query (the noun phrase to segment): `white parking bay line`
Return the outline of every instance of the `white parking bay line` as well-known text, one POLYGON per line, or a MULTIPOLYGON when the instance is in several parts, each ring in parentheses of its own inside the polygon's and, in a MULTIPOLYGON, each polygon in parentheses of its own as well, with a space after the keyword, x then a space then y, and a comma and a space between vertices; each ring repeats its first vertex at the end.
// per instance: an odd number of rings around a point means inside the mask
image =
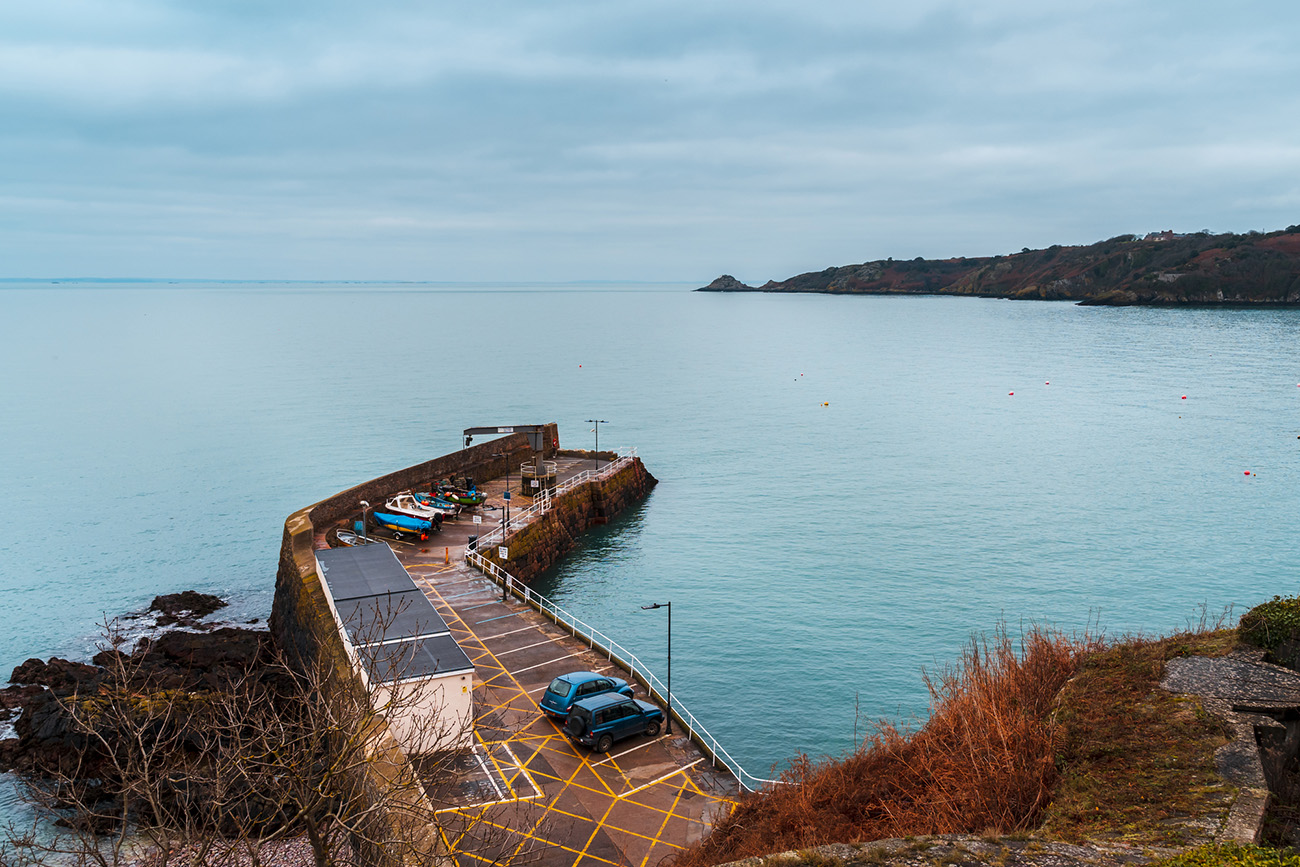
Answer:
POLYGON ((490 636, 484 636, 480 637, 480 641, 486 641, 530 630, 537 629, 533 626, 526 626, 521 628, 490 636))
POLYGON ((616 800, 620 800, 647 788, 655 785, 678 774, 683 773, 701 762, 706 760, 702 757, 684 766, 679 768, 656 779, 635 788, 629 791, 616 796, 616 800))
POLYGON ((547 644, 556 642, 560 639, 546 639, 546 640, 525 646, 496 653, 494 655, 498 657, 512 653, 541 646, 547 644))
POLYGON ((593 767, 604 764, 612 760, 636 751, 665 739, 668 735, 665 734, 655 739, 607 757, 599 761, 590 763, 593 767))
POLYGON ((510 670, 510 673, 516 675, 557 662, 580 655, 575 652, 550 660, 546 662, 523 668, 515 670, 510 670))

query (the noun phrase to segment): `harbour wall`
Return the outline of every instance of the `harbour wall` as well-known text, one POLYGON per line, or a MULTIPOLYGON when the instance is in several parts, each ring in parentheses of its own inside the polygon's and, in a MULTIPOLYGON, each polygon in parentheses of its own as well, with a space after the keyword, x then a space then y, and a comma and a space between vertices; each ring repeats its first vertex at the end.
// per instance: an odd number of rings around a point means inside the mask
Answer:
MULTIPOLYGON (((481 480, 503 476, 534 455, 524 434, 511 434, 366 481, 291 514, 285 521, 269 628, 280 647, 306 665, 321 664, 335 668, 341 683, 354 683, 361 689, 331 612, 322 577, 318 574, 314 552, 317 533, 361 510, 360 501, 380 502, 397 491, 424 486, 439 479, 467 476, 481 480)), ((378 731, 373 740, 373 761, 360 768, 362 787, 383 792, 388 780, 405 778, 411 773, 409 761, 388 731, 378 731)), ((551 424, 546 427, 544 458, 553 456, 558 439, 557 425, 551 424)), ((391 860, 383 852, 362 852, 363 862, 381 867, 391 860)), ((398 817, 383 820, 397 825, 398 817)))
POLYGON ((494 546, 485 547, 480 554, 524 583, 530 583, 576 547, 580 536, 594 525, 605 523, 633 503, 645 497, 657 482, 638 458, 633 458, 630 463, 607 478, 582 484, 556 498, 554 506, 542 516, 510 535, 506 544, 509 554, 508 561, 502 560, 494 546))

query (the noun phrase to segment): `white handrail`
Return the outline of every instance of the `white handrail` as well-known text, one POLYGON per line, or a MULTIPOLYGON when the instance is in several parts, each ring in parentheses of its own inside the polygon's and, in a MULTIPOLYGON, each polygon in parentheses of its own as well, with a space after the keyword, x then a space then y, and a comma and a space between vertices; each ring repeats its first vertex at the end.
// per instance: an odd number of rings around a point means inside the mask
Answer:
MULTIPOLYGON (((618 472, 635 459, 637 454, 636 449, 632 448, 600 468, 599 472, 584 470, 560 483, 553 489, 540 489, 532 504, 519 510, 511 515, 508 529, 512 533, 530 524, 534 518, 548 512, 553 506, 554 498, 583 484, 596 480, 602 480, 618 472)), ((506 526, 503 521, 502 525, 489 531, 478 539, 477 544, 479 548, 502 543, 506 537, 506 526)))
MULTIPOLYGON (((477 568, 499 585, 567 630, 575 637, 585 641, 591 649, 605 653, 609 660, 629 672, 632 678, 641 681, 655 698, 669 706, 689 735, 711 758, 715 769, 720 762, 735 776, 739 784, 749 791, 755 791, 764 784, 776 784, 781 781, 760 778, 748 773, 704 727, 693 713, 675 695, 664 701, 669 692, 662 681, 634 654, 607 635, 582 621, 553 602, 520 582, 494 562, 484 557, 476 550, 467 552, 466 562, 477 568)), ((565 493, 583 483, 612 474, 635 457, 635 450, 622 456, 596 473, 586 470, 556 487, 555 494, 565 493)), ((549 495, 535 499, 534 505, 524 512, 542 514, 553 507, 553 498, 549 495)), ((499 530, 479 541, 481 549, 499 530)), ((512 529, 519 527, 512 518, 512 529)))

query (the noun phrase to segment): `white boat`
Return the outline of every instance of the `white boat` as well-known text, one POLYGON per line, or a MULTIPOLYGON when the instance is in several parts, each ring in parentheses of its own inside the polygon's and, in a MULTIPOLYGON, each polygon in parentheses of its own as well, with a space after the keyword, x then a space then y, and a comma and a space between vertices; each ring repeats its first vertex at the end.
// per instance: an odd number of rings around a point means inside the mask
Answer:
POLYGON ((442 518, 450 516, 456 513, 432 504, 421 503, 411 492, 402 492, 388 499, 385 505, 390 512, 431 521, 436 515, 441 523, 442 518))
POLYGON ((351 547, 372 544, 381 544, 382 540, 370 537, 362 536, 350 530, 340 528, 335 531, 335 535, 338 541, 342 546, 351 547))

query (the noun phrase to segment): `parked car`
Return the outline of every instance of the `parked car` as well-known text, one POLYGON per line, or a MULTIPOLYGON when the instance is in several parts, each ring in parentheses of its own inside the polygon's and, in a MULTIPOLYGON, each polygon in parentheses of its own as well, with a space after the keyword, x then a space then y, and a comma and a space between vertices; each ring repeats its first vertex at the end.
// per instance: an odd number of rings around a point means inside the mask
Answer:
POLYGON ((563 720, 567 718, 574 701, 605 693, 614 692, 630 697, 634 694, 631 687, 625 680, 588 671, 566 673, 554 679, 548 687, 539 704, 543 711, 556 719, 563 720))
POLYGON ((639 734, 653 737, 659 735, 664 717, 663 712, 655 705, 617 693, 607 693, 577 700, 573 705, 563 728, 565 735, 571 740, 601 753, 607 752, 617 740, 639 734))

